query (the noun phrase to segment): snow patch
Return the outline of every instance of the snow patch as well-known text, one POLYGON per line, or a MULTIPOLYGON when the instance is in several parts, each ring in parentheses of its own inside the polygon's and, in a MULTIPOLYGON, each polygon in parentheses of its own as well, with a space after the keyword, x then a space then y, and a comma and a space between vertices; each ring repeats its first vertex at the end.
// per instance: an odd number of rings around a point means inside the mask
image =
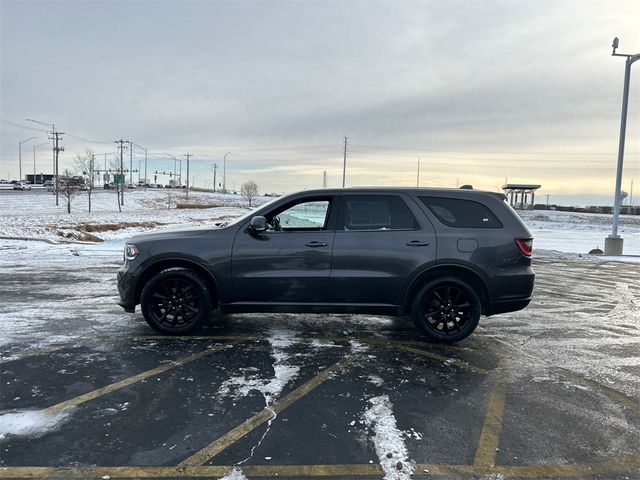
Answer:
POLYGON ((369 399, 370 406, 363 414, 363 420, 366 426, 373 430, 374 434, 372 438, 379 461, 384 473, 384 480, 400 480, 409 479, 416 468, 408 460, 408 451, 403 439, 403 432, 398 429, 390 400, 387 394, 369 399))
POLYGON ((274 374, 270 379, 260 378, 257 369, 252 368, 244 369, 243 374, 239 376, 235 376, 225 380, 218 391, 218 395, 225 396, 231 396, 236 399, 247 396, 252 391, 257 390, 264 396, 266 405, 270 406, 290 381, 297 377, 300 367, 288 364, 290 356, 285 350, 296 342, 287 330, 272 330, 268 338, 272 350, 271 355, 274 360, 273 366, 274 374))
POLYGON ((351 340, 350 342, 351 350, 354 353, 359 353, 364 352, 368 350, 368 346, 361 343, 355 340, 351 340))
POLYGON ((225 476, 220 478, 219 480, 248 480, 246 476, 243 473, 241 469, 235 468, 232 470, 227 474, 225 476))
POLYGON ((5 413, 0 415, 0 434, 3 438, 7 435, 38 437, 46 433, 55 429, 69 417, 71 412, 70 410, 65 410, 55 413, 48 413, 43 410, 25 410, 25 411, 5 413))

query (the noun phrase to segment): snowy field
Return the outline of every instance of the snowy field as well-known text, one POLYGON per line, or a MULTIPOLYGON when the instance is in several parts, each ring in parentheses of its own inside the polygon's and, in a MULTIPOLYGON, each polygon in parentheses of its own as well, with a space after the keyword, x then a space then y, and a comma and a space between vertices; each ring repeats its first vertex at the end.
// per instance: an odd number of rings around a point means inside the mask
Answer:
MULTIPOLYGON (((66 214, 66 205, 54 206, 53 195, 43 192, 0 192, 0 237, 12 237, 45 239, 55 241, 76 240, 84 238, 83 232, 87 232, 106 241, 104 248, 109 249, 133 234, 152 229, 177 227, 213 225, 245 213, 248 209, 246 199, 237 195, 226 195, 202 192, 191 192, 188 203, 212 208, 175 209, 176 205, 187 203, 183 192, 171 190, 126 191, 125 204, 119 213, 114 192, 98 190, 92 195, 92 213, 87 213, 87 195, 83 194, 74 201, 71 214, 66 214)), ((611 215, 550 211, 524 211, 519 213, 534 237, 534 256, 555 258, 597 259, 586 255, 590 250, 597 248, 604 249, 604 240, 611 231, 611 215)), ((640 256, 640 216, 622 215, 619 233, 625 239, 624 250, 625 256, 640 256)), ((267 197, 258 197, 253 204, 260 204, 271 199, 267 197)), ((625 258, 620 260, 640 262, 640 259, 625 258)))
MULTIPOLYGON (((552 211, 541 211, 536 210, 519 212, 523 220, 530 230, 534 238, 534 254, 547 257, 552 256, 557 256, 557 252, 581 254, 586 254, 591 250, 597 248, 604 250, 604 240, 611 233, 612 221, 612 215, 552 211)), ((620 215, 619 233, 624 239, 624 255, 640 255, 640 216, 620 215)))

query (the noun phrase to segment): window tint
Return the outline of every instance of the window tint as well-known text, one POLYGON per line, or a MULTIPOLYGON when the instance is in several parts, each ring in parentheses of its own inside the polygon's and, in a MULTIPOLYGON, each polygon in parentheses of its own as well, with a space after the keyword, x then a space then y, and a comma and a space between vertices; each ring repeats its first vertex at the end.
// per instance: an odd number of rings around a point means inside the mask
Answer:
POLYGON ((297 204, 279 213, 270 220, 268 227, 269 230, 304 230, 308 229, 313 230, 323 229, 325 226, 330 202, 327 200, 310 201, 297 204))
POLYGON ((478 202, 466 200, 436 197, 418 197, 424 204, 436 217, 440 222, 450 227, 463 228, 502 228, 502 224, 488 208, 478 202))
POLYGON ((390 230, 413 229, 418 227, 415 219, 409 208, 401 198, 397 196, 386 196, 343 196, 342 225, 341 229, 348 230, 390 230))

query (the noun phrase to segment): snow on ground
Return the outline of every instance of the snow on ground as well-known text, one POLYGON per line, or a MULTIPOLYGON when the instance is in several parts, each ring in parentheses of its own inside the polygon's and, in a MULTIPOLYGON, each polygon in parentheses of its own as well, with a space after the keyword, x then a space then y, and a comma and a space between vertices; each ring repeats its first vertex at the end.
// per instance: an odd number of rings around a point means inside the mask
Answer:
MULTIPOLYGON (((124 239, 134 234, 154 228, 185 227, 210 225, 239 216, 248 210, 246 201, 242 196, 197 192, 190 193, 188 203, 193 205, 207 205, 213 208, 202 208, 176 209, 176 203, 184 204, 188 202, 183 193, 174 193, 168 210, 169 201, 166 193, 161 190, 139 190, 125 192, 125 204, 119 213, 115 192, 99 190, 92 193, 92 213, 87 212, 87 197, 86 192, 79 196, 73 204, 71 214, 66 213, 66 207, 62 202, 56 207, 53 195, 45 193, 0 192, 0 236, 15 237, 33 237, 54 240, 59 240, 63 238, 62 234, 78 229, 92 233, 105 240, 124 239)), ((266 198, 259 197, 256 203, 264 203, 266 198)))
MULTIPOLYGON (((141 190, 127 191, 122 213, 118 211, 115 192, 98 190, 92 194, 92 213, 87 212, 87 196, 84 192, 74 201, 71 214, 66 214, 66 205, 55 206, 53 194, 47 193, 1 192, 0 197, 0 237, 30 237, 57 241, 64 240, 65 236, 72 239, 82 235, 78 230, 95 235, 101 239, 122 242, 129 236, 153 229, 212 225, 241 215, 248 210, 246 201, 242 196, 205 192, 191 192, 188 203, 212 208, 175 209, 176 203, 186 203, 184 193, 173 190, 141 190)), ((604 249, 604 240, 611 232, 612 215, 538 210, 518 212, 534 237, 534 256, 592 261, 599 260, 610 260, 640 262, 634 255, 640 256, 640 216, 621 215, 619 233, 624 239, 624 257, 610 258, 587 256, 589 251, 596 248, 604 249)), ((255 203, 264 203, 269 197, 259 197, 255 203)))
MULTIPOLYGON (((31 237, 53 240, 64 240, 64 234, 72 238, 78 229, 88 232, 104 240, 122 241, 130 236, 150 229, 212 225, 239 216, 248 210, 246 201, 242 196, 207 192, 190 192, 189 203, 213 208, 175 209, 176 204, 184 204, 186 200, 183 192, 150 189, 125 192, 125 204, 119 213, 114 191, 96 190, 92 196, 92 213, 87 213, 87 195, 83 192, 74 202, 71 214, 66 214, 66 205, 55 206, 53 194, 48 193, 0 192, 0 236, 13 237, 31 237)), ((519 211, 519 213, 534 237, 534 255, 542 257, 567 258, 565 254, 587 255, 590 250, 597 248, 604 249, 604 240, 611 232, 612 215, 553 211, 519 211)), ((615 260, 635 261, 630 255, 640 255, 640 216, 621 215, 619 233, 624 239, 625 258, 615 260)), ((257 197, 256 204, 264 203, 269 197, 257 197)), ((596 260, 589 255, 585 260, 596 260)))
POLYGON ((372 438, 379 461, 384 473, 384 480, 400 480, 409 479, 414 471, 414 466, 408 461, 408 451, 404 442, 403 433, 397 427, 392 404, 387 394, 369 399, 370 406, 365 411, 362 417, 365 425, 375 433, 372 438))
POLYGON ((243 473, 241 469, 235 468, 228 473, 228 474, 223 477, 222 477, 218 480, 247 480, 247 478, 243 473))
POLYGON ((56 428, 70 416, 70 410, 65 410, 54 413, 50 413, 40 410, 27 410, 23 411, 0 414, 0 439, 4 439, 8 435, 38 437, 56 428))
MULTIPOLYGON (((553 252, 548 255, 547 251, 587 254, 591 250, 597 248, 604 250, 604 240, 611 233, 612 215, 553 211, 542 211, 534 210, 518 212, 534 237, 534 254, 539 256, 554 256, 553 252)), ((624 239, 624 255, 640 255, 640 216, 620 215, 620 222, 619 233, 624 239)))
POLYGON ((291 331, 285 329, 269 330, 268 340, 271 346, 271 354, 273 358, 273 376, 269 378, 262 378, 258 370, 247 369, 239 376, 234 376, 224 381, 216 395, 218 397, 230 396, 236 398, 247 396, 253 391, 258 391, 263 395, 266 407, 269 407, 280 394, 286 385, 298 376, 300 366, 290 365, 290 356, 287 352, 288 347, 292 346, 296 341, 291 331))

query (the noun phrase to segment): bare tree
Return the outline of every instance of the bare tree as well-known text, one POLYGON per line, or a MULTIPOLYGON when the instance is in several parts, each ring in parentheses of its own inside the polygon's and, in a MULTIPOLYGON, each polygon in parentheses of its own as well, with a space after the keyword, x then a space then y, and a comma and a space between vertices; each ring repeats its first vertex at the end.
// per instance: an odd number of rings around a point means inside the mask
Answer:
POLYGON ((87 188, 88 196, 88 211, 91 212, 91 197, 94 186, 95 168, 95 154, 91 149, 87 148, 83 154, 76 155, 75 162, 77 170, 80 171, 85 178, 85 184, 87 188))
POLYGON ((58 194, 67 202, 67 209, 68 213, 71 213, 71 206, 72 202, 82 189, 84 184, 83 178, 78 176, 73 176, 71 172, 67 169, 65 169, 62 176, 58 180, 58 194))
POLYGON ((258 193, 258 186, 254 181, 250 180, 242 184, 241 189, 241 193, 248 201, 250 208, 252 205, 252 200, 258 193))

